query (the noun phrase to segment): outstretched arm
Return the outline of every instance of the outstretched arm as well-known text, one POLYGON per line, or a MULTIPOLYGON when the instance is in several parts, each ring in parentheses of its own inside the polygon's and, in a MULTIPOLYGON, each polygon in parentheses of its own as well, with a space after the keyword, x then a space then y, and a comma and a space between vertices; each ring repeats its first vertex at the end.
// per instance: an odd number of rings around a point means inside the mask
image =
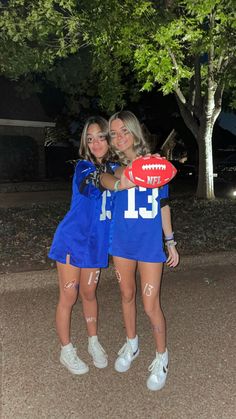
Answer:
POLYGON ((123 172, 124 171, 124 167, 120 167, 115 171, 114 175, 113 175, 106 173, 102 173, 100 177, 100 182, 102 186, 106 189, 118 191, 126 189, 128 189, 135 186, 134 184, 127 179, 123 172))
MULTIPOLYGON (((102 173, 100 176, 100 182, 102 186, 104 189, 115 190, 116 185, 118 185, 119 187, 118 181, 119 183, 119 178, 114 175, 113 175, 106 173, 102 173)), ((117 189, 118 191, 118 188, 117 189)))
POLYGON ((105 189, 100 182, 100 178, 101 174, 106 174, 112 178, 114 177, 113 174, 117 169, 117 164, 107 162, 106 164, 96 165, 90 162, 85 160, 78 161, 75 171, 75 181, 77 186, 80 193, 89 198, 95 198, 93 197, 99 198, 105 189))

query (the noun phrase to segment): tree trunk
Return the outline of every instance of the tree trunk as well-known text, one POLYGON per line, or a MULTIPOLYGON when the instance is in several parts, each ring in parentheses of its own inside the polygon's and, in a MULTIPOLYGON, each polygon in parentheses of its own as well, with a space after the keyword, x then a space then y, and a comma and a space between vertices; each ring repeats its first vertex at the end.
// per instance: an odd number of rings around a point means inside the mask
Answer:
POLYGON ((211 119, 207 121, 200 127, 198 139, 199 155, 198 185, 196 194, 198 198, 209 199, 215 199, 214 190, 213 165, 212 140, 212 138, 214 123, 211 119))

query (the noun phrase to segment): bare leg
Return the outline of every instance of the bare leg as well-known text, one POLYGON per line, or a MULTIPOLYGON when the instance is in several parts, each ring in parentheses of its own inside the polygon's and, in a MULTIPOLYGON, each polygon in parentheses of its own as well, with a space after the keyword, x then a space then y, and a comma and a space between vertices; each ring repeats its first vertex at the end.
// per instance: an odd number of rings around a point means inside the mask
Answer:
POLYGON ((165 320, 163 312, 161 308, 160 299, 160 289, 162 273, 163 265, 162 263, 153 263, 139 262, 138 267, 141 277, 141 281, 142 295, 144 307, 146 313, 150 320, 152 326, 156 347, 157 352, 164 353, 166 349, 166 329, 165 320))
POLYGON ((70 343, 70 330, 71 316, 72 308, 75 303, 77 299, 78 293, 78 287, 80 275, 80 268, 75 267, 69 264, 62 264, 57 261, 57 266, 59 282, 59 300, 56 311, 56 328, 62 347, 70 343))
POLYGON ((136 265, 137 265, 136 261, 119 257, 113 257, 114 262, 116 270, 121 293, 122 305, 123 314, 127 338, 131 339, 135 338, 136 334, 136 281, 135 283, 136 265))
POLYGON ((80 296, 82 301, 84 317, 85 318, 88 336, 97 336, 97 328, 98 308, 96 296, 96 290, 99 277, 100 273, 99 269, 86 268, 82 268, 80 278, 80 296))

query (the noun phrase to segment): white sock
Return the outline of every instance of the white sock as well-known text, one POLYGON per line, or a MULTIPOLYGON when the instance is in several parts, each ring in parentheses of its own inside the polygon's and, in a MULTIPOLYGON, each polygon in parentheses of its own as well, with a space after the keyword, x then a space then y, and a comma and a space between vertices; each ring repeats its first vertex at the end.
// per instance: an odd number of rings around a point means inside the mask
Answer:
POLYGON ((98 339, 97 335, 93 335, 95 336, 89 336, 88 339, 90 341, 97 341, 98 339))
POLYGON ((72 349, 73 347, 72 343, 70 342, 69 344, 62 346, 61 347, 62 350, 65 351, 72 349))
POLYGON ((160 356, 164 362, 166 362, 168 365, 168 352, 167 347, 164 353, 156 352, 156 356, 160 356))
POLYGON ((127 339, 131 345, 132 348, 134 353, 137 351, 138 347, 138 335, 136 335, 135 338, 129 339, 128 337, 127 339))
POLYGON ((160 352, 156 351, 156 355, 162 355, 160 356, 167 354, 168 353, 167 348, 166 348, 164 352, 160 352))

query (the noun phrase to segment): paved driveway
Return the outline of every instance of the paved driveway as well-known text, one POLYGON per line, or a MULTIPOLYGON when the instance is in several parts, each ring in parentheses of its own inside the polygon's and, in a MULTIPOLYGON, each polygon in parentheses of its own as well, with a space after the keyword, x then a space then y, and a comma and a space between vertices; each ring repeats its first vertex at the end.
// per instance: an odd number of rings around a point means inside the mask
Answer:
POLYGON ((236 410, 236 364, 235 360, 236 348, 235 332, 236 328, 236 272, 235 265, 236 255, 232 253, 223 253, 209 257, 185 258, 176 270, 165 270, 162 291, 162 302, 168 325, 168 345, 170 356, 170 368, 166 387, 160 392, 151 392, 146 389, 147 368, 154 356, 154 347, 149 324, 143 310, 138 289, 138 329, 141 350, 140 355, 126 374, 119 374, 114 371, 113 366, 117 351, 124 342, 125 334, 122 319, 118 286, 112 266, 102 273, 98 291, 100 309, 99 336, 109 355, 109 367, 103 370, 96 369, 91 363, 87 350, 87 341, 85 327, 82 317, 81 303, 78 301, 73 312, 72 327, 73 342, 78 347, 80 356, 90 364, 90 373, 81 377, 72 375, 58 362, 59 346, 54 326, 55 307, 58 295, 55 270, 0 275, 2 330, 3 334, 2 357, 2 419, 53 419, 68 419, 72 418, 85 419, 121 419, 149 418, 154 419, 234 419, 236 410))

